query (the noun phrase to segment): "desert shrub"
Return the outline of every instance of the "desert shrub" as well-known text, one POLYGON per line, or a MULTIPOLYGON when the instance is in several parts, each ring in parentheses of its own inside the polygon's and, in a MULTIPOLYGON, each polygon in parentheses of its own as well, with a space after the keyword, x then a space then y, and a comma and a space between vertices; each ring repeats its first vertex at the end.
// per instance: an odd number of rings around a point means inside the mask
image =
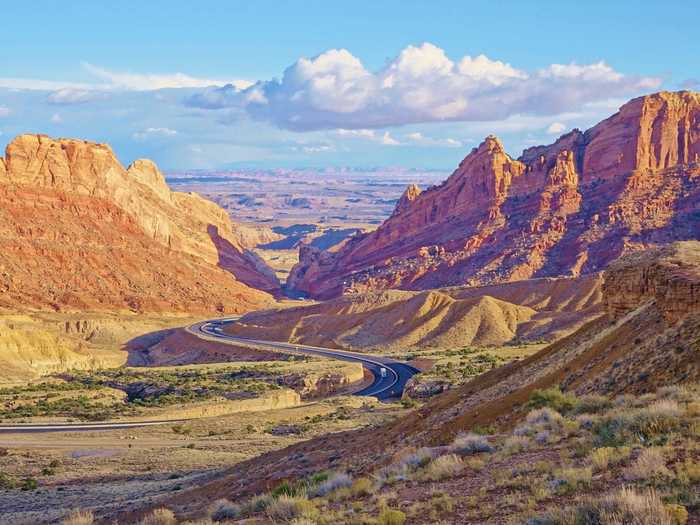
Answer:
POLYGON ((642 451, 633 463, 625 472, 625 478, 629 480, 651 480, 671 477, 671 473, 667 467, 662 451, 656 448, 642 449, 642 451))
POLYGON ((282 495, 274 501, 267 507, 266 512, 269 518, 274 522, 288 522, 294 519, 303 517, 310 518, 315 516, 319 513, 313 502, 303 497, 282 495))
POLYGON ((617 492, 599 499, 590 499, 574 507, 552 510, 541 516, 528 520, 527 525, 626 525, 675 525, 669 510, 654 491, 648 491, 639 493, 629 488, 624 488, 617 492))
POLYGON ((615 413, 601 419, 594 428, 596 436, 596 443, 600 446, 619 446, 624 444, 663 442, 666 436, 678 428, 681 412, 676 401, 671 400, 664 400, 653 403, 647 407, 615 413))
POLYGON ((400 469, 405 466, 411 468, 418 468, 423 467, 432 461, 435 456, 435 451, 427 447, 423 447, 412 453, 402 456, 396 464, 396 466, 400 469))
POLYGON ((683 462, 678 462, 674 468, 676 472, 676 479, 683 484, 693 484, 700 483, 700 463, 694 461, 690 458, 686 458, 683 462))
POLYGON ((578 489, 590 485, 592 477, 592 471, 591 467, 577 468, 565 468, 558 470, 554 473, 554 478, 551 483, 551 487, 556 493, 561 495, 572 493, 578 489))
POLYGON ((22 491, 33 491, 37 489, 38 487, 38 483, 35 479, 31 478, 26 478, 21 481, 21 482, 19 486, 22 491))
POLYGON ((399 510, 385 508, 379 513, 378 521, 380 525, 402 525, 406 522, 406 517, 405 513, 399 510))
POLYGON ((574 412, 577 414, 599 414, 612 408, 613 404, 609 398, 600 395, 590 394, 591 395, 586 395, 578 399, 574 412))
POLYGON ((541 434, 537 440, 540 442, 550 442, 550 436, 558 435, 562 432, 564 425, 564 418, 557 412, 547 407, 531 410, 527 415, 525 422, 516 427, 513 433, 517 436, 534 436, 541 434))
POLYGON ((209 507, 209 514, 212 519, 216 521, 221 521, 238 518, 241 513, 241 507, 238 505, 224 498, 217 500, 209 507))
POLYGON ((351 487, 351 492, 353 496, 360 497, 370 495, 373 491, 374 486, 372 481, 368 478, 358 478, 358 479, 354 481, 351 487))
POLYGON ((503 447, 504 451, 509 454, 513 454, 528 449, 531 443, 529 438, 525 436, 509 436, 505 441, 503 447))
POLYGON ((65 518, 61 521, 61 525, 92 525, 94 521, 94 517, 92 511, 78 510, 74 510, 65 518))
POLYGON ((160 508, 154 510, 140 521, 140 525, 176 525, 177 521, 173 512, 166 508, 160 508))
POLYGON ((309 497, 323 497, 334 491, 343 488, 349 488, 352 484, 352 478, 345 473, 333 473, 328 476, 328 478, 319 484, 314 486, 312 485, 309 490, 309 497))
POLYGON ((461 473, 464 468, 464 463, 462 459, 455 454, 448 454, 439 457, 434 460, 425 467, 421 475, 422 478, 433 481, 436 481, 453 477, 461 473))
POLYGON ((602 447, 594 449, 589 455, 589 460, 595 470, 600 471, 606 470, 609 466, 613 466, 621 463, 630 457, 631 453, 631 447, 602 447))
POLYGON ((17 480, 12 476, 6 473, 0 472, 0 489, 5 489, 5 490, 17 488, 19 484, 17 480))
POLYGON ((666 504, 666 510, 670 516, 672 521, 675 525, 685 525, 688 520, 689 514, 687 510, 684 506, 677 504, 666 504))
POLYGON ((485 436, 472 433, 461 435, 459 435, 449 447, 450 452, 455 453, 462 456, 475 454, 492 452, 494 448, 489 442, 487 437, 485 436))
POLYGON ((572 411, 578 406, 578 400, 574 395, 567 393, 563 393, 557 386, 552 388, 541 390, 535 390, 530 396, 528 403, 528 407, 534 409, 545 408, 550 408, 561 413, 567 413, 572 411))
POLYGON ((431 507, 437 514, 446 513, 452 512, 454 508, 454 499, 450 495, 442 493, 434 496, 431 500, 431 507))
POLYGON ((243 504, 242 513, 247 514, 251 514, 261 512, 266 510, 275 499, 269 494, 261 494, 255 496, 243 504))

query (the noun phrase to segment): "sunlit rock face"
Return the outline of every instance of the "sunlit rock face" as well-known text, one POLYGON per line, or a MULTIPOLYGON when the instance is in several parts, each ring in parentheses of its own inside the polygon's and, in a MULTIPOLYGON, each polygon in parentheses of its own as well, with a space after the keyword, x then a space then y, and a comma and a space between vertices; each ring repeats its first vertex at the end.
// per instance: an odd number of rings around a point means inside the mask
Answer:
POLYGON ((490 135, 466 156, 452 175, 441 184, 422 191, 410 186, 397 204, 396 210, 376 231, 353 238, 334 254, 301 248, 299 264, 292 271, 289 281, 291 287, 321 299, 347 292, 390 288, 421 289, 460 284, 477 285, 548 276, 577 275, 601 271, 623 254, 673 241, 700 238, 700 94, 691 92, 663 92, 631 100, 614 115, 585 132, 573 130, 550 145, 529 148, 517 159, 510 158, 497 138, 490 135))

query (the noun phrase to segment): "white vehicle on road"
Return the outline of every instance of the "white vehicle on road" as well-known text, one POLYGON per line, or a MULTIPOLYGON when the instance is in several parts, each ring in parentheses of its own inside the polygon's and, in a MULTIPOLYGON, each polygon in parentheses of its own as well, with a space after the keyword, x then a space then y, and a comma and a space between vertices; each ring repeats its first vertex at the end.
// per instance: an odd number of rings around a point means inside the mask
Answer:
POLYGON ((385 367, 381 367, 380 370, 380 375, 383 379, 384 378, 387 376, 387 369, 385 367))

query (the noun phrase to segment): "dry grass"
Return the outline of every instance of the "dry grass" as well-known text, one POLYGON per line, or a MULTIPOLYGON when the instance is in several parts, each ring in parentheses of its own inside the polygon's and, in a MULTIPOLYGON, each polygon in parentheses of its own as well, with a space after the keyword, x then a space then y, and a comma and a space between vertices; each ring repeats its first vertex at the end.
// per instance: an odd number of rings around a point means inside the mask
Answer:
POLYGON ((94 522, 94 516, 91 511, 79 510, 74 510, 65 518, 61 521, 61 525, 92 525, 94 522))
POLYGON ((463 460, 455 454, 447 454, 437 458, 427 465, 422 472, 420 477, 427 480, 433 481, 437 481, 457 476, 457 475, 461 474, 465 467, 463 460))
POLYGON ((219 499, 212 504, 209 509, 209 513, 212 520, 221 521, 237 518, 241 513, 241 507, 226 499, 219 499))
POLYGON ((663 452, 657 448, 642 449, 642 451, 633 463, 625 472, 625 478, 629 480, 657 480, 671 477, 671 472, 667 467, 663 452))
POLYGON ((296 496, 289 496, 283 495, 272 502, 268 507, 266 511, 267 516, 275 523, 286 523, 298 518, 313 518, 318 514, 318 510, 313 502, 304 497, 296 496))
POLYGON ((631 447, 601 447, 593 450, 589 455, 589 460, 593 467, 597 471, 604 471, 610 466, 620 464, 629 458, 631 454, 631 447))
POLYGON ((139 525, 177 525, 177 520, 173 512, 166 508, 160 508, 153 511, 148 515, 142 519, 139 525))
POLYGON ((450 451, 454 453, 462 456, 475 454, 492 452, 494 448, 489 442, 488 438, 485 436, 472 433, 461 435, 459 435, 450 446, 450 451))

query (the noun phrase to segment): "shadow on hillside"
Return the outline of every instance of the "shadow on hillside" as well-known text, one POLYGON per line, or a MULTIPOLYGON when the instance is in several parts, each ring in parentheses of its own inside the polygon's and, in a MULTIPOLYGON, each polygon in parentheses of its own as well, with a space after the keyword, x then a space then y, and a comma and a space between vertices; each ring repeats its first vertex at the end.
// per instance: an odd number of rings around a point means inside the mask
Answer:
POLYGON ((128 352, 127 362, 127 366, 150 366, 153 360, 149 357, 150 349, 162 341, 177 329, 165 329, 141 335, 134 338, 125 343, 122 349, 128 352))

